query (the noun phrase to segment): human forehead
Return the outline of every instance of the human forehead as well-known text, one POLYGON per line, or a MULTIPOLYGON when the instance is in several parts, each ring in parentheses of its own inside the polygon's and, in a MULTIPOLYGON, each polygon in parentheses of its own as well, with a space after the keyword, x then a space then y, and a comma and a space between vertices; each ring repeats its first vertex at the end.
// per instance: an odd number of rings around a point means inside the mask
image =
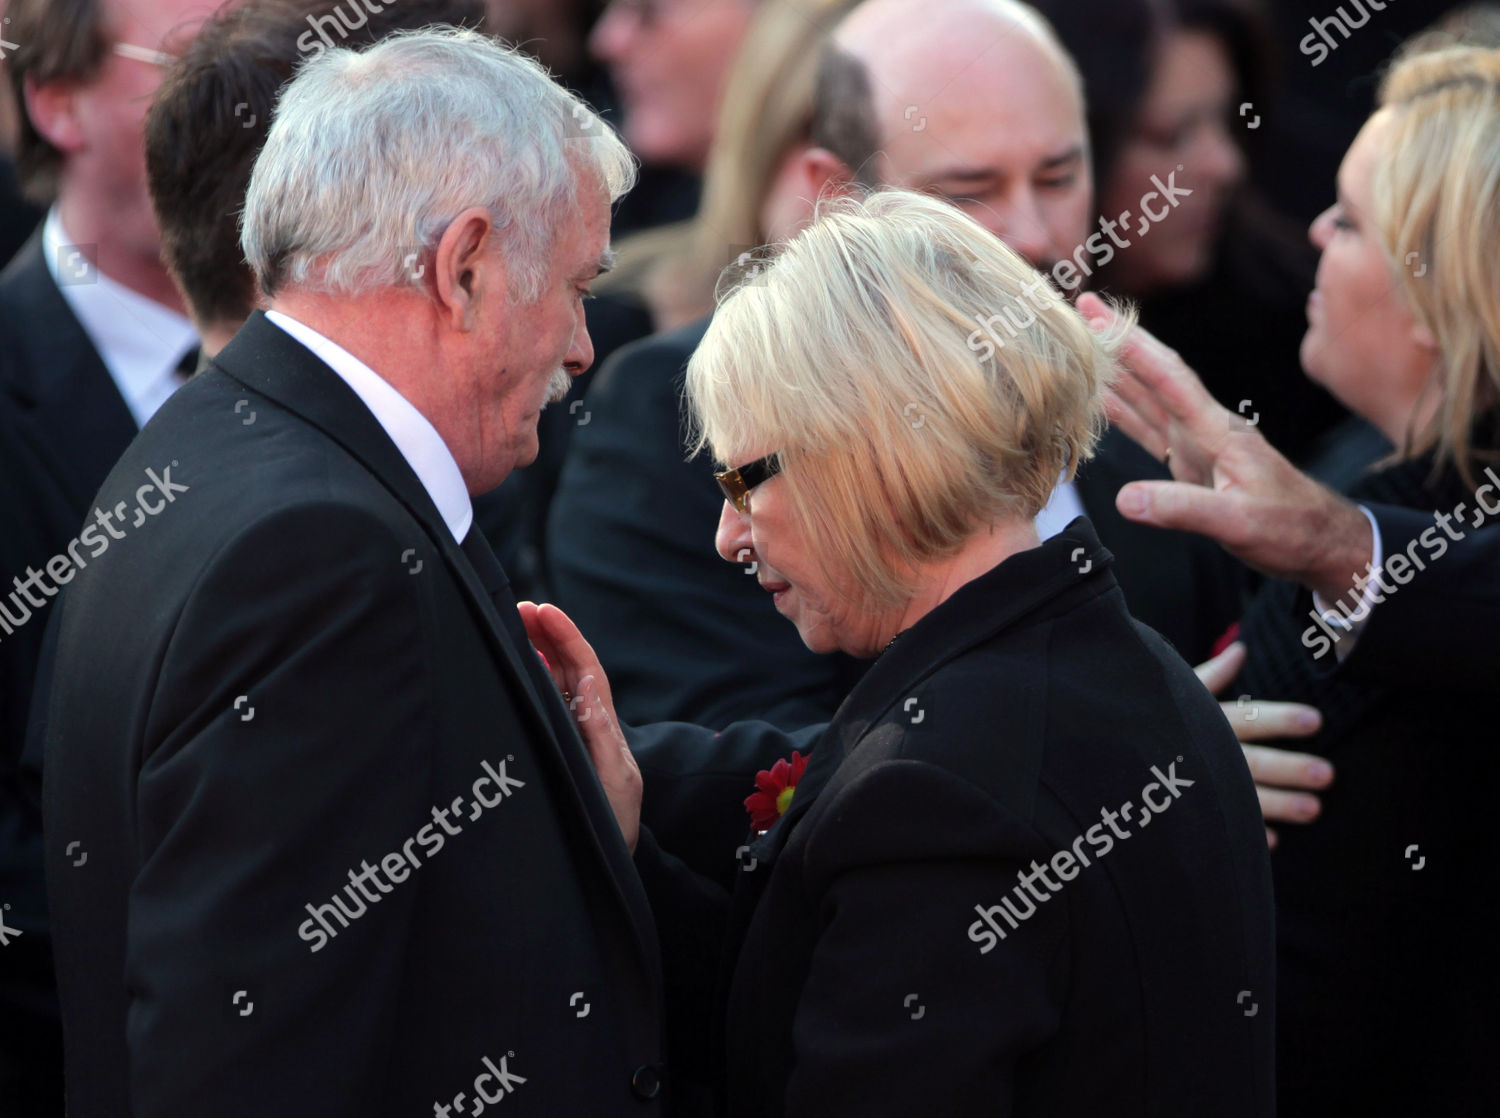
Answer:
POLYGON ((1028 32, 1017 32, 997 42, 972 44, 967 52, 973 60, 961 65, 962 54, 945 65, 940 58, 917 51, 902 51, 883 75, 871 71, 872 98, 889 167, 895 178, 906 179, 944 164, 989 163, 1006 172, 1027 173, 1036 165, 1086 141, 1082 99, 1074 74, 1063 55, 1028 32))

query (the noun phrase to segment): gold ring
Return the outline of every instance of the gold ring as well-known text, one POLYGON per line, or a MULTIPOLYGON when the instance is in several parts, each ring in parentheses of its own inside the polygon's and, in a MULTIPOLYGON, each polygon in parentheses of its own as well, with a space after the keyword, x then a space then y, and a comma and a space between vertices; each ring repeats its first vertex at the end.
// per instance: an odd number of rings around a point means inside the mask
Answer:
POLYGON ((562 695, 566 703, 571 703, 572 699, 572 695, 568 690, 564 689, 562 692, 562 695))

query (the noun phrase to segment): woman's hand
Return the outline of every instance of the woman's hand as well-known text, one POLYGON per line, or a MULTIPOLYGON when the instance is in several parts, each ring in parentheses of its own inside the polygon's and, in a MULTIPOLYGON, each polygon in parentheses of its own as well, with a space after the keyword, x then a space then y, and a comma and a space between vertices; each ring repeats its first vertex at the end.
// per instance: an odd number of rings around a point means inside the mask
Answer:
MULTIPOLYGON (((1321 811, 1321 802, 1312 792, 1325 788, 1333 781, 1333 768, 1326 759, 1313 755, 1248 743, 1307 736, 1321 728, 1321 717, 1316 708, 1299 703, 1251 701, 1248 695, 1235 702, 1221 702, 1221 708, 1240 742, 1253 779, 1264 819, 1268 822, 1301 823, 1313 821, 1321 811)), ((1245 662, 1246 646, 1235 641, 1217 656, 1194 668, 1201 681, 1216 697, 1229 689, 1245 662)), ((1274 848, 1278 839, 1274 830, 1266 826, 1268 845, 1274 848)))
POLYGON ((629 749, 615 713, 610 685, 593 649, 563 611, 550 604, 537 605, 528 601, 517 605, 530 640, 545 659, 556 684, 565 696, 629 851, 634 852, 638 839, 643 783, 639 768, 629 749))

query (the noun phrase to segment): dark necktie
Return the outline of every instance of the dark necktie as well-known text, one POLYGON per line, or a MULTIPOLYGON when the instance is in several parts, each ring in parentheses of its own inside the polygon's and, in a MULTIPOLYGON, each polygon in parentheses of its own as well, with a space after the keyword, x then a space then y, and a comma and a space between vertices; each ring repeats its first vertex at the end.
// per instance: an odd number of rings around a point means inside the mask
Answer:
POLYGON ((549 702, 548 695, 557 695, 557 687, 531 643, 519 615, 516 599, 511 589, 508 577, 480 529, 476 525, 471 528, 459 546, 469 560, 491 600, 502 624, 524 666, 529 681, 543 710, 556 726, 558 708, 567 716, 559 695, 557 703, 549 702))
POLYGON ((197 371, 201 358, 201 347, 195 344, 185 352, 179 360, 174 371, 179 385, 184 382, 197 371))

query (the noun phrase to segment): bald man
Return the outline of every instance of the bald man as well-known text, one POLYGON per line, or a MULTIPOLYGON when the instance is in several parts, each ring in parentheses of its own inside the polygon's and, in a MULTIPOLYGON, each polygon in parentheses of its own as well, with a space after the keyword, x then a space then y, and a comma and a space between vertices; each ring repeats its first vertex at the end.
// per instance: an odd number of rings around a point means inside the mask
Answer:
POLYGON ((825 184, 853 180, 865 186, 894 186, 934 193, 957 205, 1044 272, 1087 242, 1093 214, 1090 153, 1081 80, 1075 66, 1046 21, 1031 7, 1008 0, 944 0, 935 7, 910 0, 867 0, 838 25, 822 67, 814 123, 814 148, 805 154, 805 197, 814 199, 825 184))

